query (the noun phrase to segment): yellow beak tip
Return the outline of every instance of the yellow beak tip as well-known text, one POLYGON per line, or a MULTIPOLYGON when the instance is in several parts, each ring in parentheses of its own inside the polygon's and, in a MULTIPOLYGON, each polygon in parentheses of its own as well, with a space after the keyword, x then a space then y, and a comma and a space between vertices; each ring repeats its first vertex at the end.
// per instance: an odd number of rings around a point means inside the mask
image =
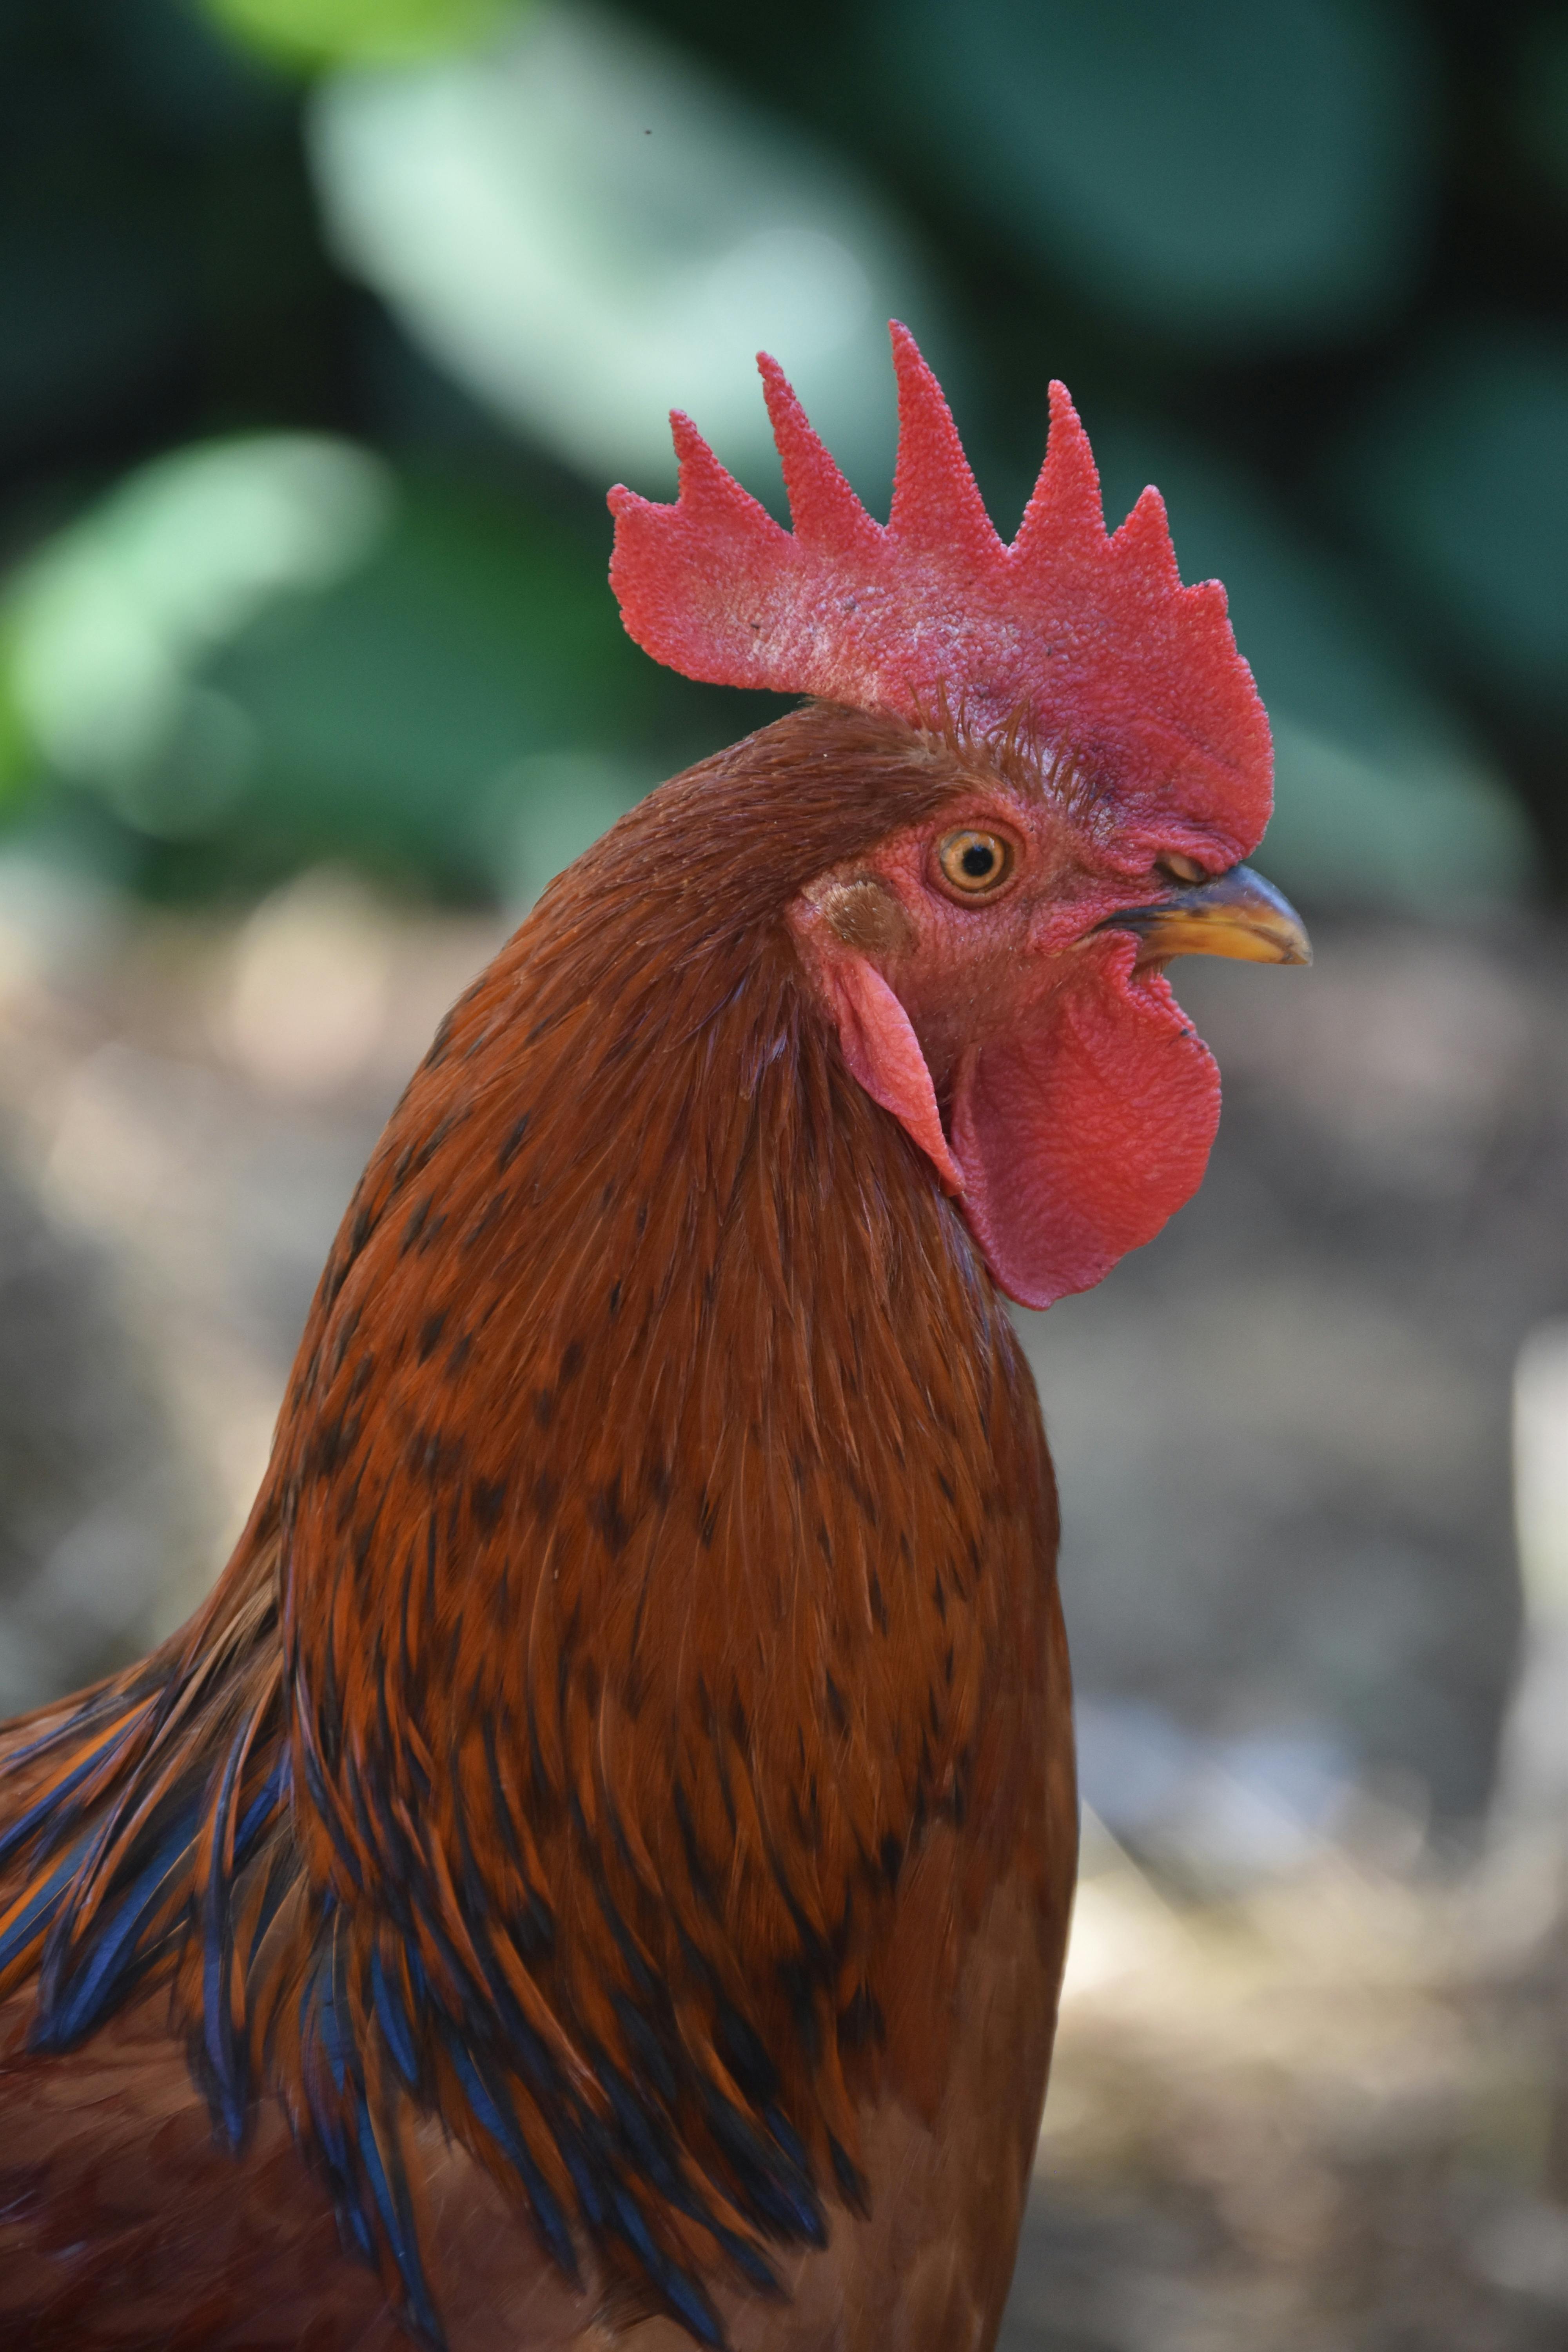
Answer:
POLYGON ((1310 966, 1313 953, 1304 925, 1286 898, 1271 884, 1245 866, 1237 866, 1205 883, 1172 894, 1161 902, 1110 918, 1113 927, 1134 929, 1141 937, 1140 965, 1187 954, 1205 954, 1264 963, 1310 966))

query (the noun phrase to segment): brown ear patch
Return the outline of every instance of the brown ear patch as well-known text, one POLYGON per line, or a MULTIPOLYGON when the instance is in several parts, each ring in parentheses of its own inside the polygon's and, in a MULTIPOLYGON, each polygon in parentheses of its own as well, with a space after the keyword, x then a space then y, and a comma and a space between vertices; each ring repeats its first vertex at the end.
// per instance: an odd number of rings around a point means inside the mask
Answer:
POLYGON ((914 929, 910 918, 890 888, 878 877, 867 875, 831 883, 820 894, 809 893, 827 924, 843 943, 863 952, 891 953, 907 950, 914 944, 914 929))

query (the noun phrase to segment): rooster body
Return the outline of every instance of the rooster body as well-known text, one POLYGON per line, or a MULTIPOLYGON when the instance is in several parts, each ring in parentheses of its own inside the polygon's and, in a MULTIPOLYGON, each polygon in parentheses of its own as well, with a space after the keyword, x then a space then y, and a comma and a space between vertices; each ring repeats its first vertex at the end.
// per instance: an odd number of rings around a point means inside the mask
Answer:
MULTIPOLYGON (((1173 916, 1137 903, 1150 856, 1107 856, 1083 782, 964 723, 818 701, 659 790, 563 877, 444 1024, 372 1158, 321 1277, 251 1522, 206 1607, 151 1660, 3 1735, 0 1767, 0 2339, 16 2347, 544 2347, 731 2344, 742 2352, 989 2347, 1006 2293, 1042 2105, 1074 1876, 1076 1807, 1053 1482, 1035 1397, 1000 1292, 1074 1286, 1160 1193, 1141 1177, 1079 1207, 1059 1150, 1046 1197, 1013 1185, 1000 1132, 1038 1080, 1037 1032, 1076 1040, 1059 1083, 1082 1091, 1100 991, 1131 1006, 1145 1126, 1172 1072, 1179 1118, 1202 1115, 1202 1051, 1136 958, 1173 916), (1076 944, 1034 956, 1022 926, 1053 923, 1076 944)), ((1122 1127, 1102 1104, 1089 1157, 1120 1150, 1122 1127)), ((1186 1143, 1163 1152, 1164 1189, 1190 1181, 1186 1143)))

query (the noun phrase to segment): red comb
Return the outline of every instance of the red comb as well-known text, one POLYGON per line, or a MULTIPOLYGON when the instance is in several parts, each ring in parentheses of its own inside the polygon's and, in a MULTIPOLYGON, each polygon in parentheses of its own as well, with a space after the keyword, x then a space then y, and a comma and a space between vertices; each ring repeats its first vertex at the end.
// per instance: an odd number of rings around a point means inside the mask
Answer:
POLYGON ((654 657, 695 679, 812 695, 913 719, 945 706, 977 733, 1025 718, 1042 751, 1064 751, 1121 793, 1148 798, 1251 849, 1269 814, 1271 753, 1268 722, 1247 665, 1237 652, 1220 583, 1181 584, 1161 496, 1147 488, 1118 531, 1108 536, 1090 446, 1064 386, 1051 383, 1048 451, 1015 542, 1005 547, 991 526, 942 394, 906 328, 891 326, 900 432, 891 510, 885 529, 871 519, 813 428, 775 362, 758 358, 795 526, 787 532, 724 469, 686 415, 671 415, 680 478, 678 503, 660 507, 619 486, 608 497, 617 522, 610 577, 629 635, 654 657))

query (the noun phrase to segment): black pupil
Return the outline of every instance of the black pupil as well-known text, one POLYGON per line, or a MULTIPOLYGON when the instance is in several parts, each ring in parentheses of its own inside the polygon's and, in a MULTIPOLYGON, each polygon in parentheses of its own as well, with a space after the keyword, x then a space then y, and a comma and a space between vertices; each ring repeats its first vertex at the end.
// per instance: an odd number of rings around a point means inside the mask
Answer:
POLYGON ((984 843, 974 842, 966 846, 961 856, 960 862, 963 872, 969 878, 980 880, 989 877, 995 863, 994 850, 984 843))

